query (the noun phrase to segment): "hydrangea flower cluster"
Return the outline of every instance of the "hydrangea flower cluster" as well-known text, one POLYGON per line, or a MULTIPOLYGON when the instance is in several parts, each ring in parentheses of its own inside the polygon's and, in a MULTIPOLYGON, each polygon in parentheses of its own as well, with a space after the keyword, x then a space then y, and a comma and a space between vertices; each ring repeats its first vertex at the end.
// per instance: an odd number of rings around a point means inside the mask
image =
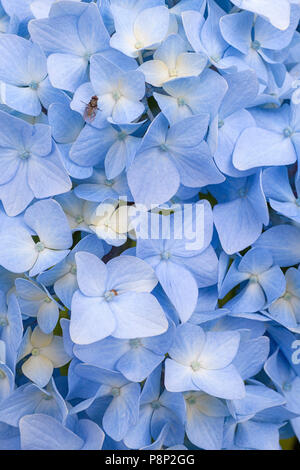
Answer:
POLYGON ((285 439, 300 437, 300 174, 297 163, 300 158, 300 0, 0 0, 0 449, 45 450, 120 450, 133 449, 278 450, 285 439))

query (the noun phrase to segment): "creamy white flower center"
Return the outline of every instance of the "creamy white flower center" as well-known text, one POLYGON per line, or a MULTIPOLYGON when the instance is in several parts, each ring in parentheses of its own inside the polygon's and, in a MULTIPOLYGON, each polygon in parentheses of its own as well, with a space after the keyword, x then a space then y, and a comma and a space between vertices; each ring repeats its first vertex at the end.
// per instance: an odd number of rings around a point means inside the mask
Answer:
POLYGON ((35 248, 38 252, 42 252, 45 248, 45 246, 43 242, 40 241, 36 243, 35 248))
POLYGON ((116 387, 113 387, 111 390, 111 395, 112 393, 113 397, 118 397, 120 394, 120 388, 116 387))
POLYGON ((169 76, 172 77, 177 77, 178 75, 178 73, 176 69, 174 68, 175 69, 171 69, 169 72, 169 76))
POLYGON ((120 92, 116 90, 116 92, 115 90, 112 94, 113 99, 116 101, 118 101, 121 97, 121 96, 120 92))
POLYGON ((201 367, 201 365, 199 361, 193 361, 190 366, 191 366, 191 367, 194 372, 198 371, 201 367))
POLYGON ((84 220, 84 219, 81 215, 77 215, 79 216, 76 216, 75 220, 77 224, 81 224, 84 220))
POLYGON ((33 348, 31 352, 32 356, 38 356, 40 353, 40 349, 35 347, 36 348, 33 348))
POLYGON ((117 292, 113 289, 108 291, 107 290, 104 294, 104 297, 107 302, 111 301, 117 294, 118 296, 117 292))

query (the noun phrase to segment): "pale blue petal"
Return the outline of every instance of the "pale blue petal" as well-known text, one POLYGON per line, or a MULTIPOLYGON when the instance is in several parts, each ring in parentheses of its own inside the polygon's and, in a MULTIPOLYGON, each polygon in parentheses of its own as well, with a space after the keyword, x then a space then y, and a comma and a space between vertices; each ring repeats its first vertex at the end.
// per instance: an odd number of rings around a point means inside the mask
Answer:
POLYGON ((105 412, 103 419, 103 428, 107 434, 115 440, 119 441, 124 438, 131 427, 136 424, 138 417, 138 410, 140 390, 139 384, 129 384, 121 388, 121 395, 113 400, 105 412))
POLYGON ((58 421, 51 417, 40 414, 35 414, 33 415, 28 415, 23 417, 20 422, 21 444, 22 450, 79 450, 83 445, 84 441, 71 431, 65 427, 58 421))
POLYGON ((95 297, 99 297, 103 295, 106 287, 107 277, 107 269, 105 264, 93 254, 85 252, 78 252, 75 256, 76 263, 77 267, 77 279, 79 287, 82 293, 87 296, 95 297))
POLYGON ((117 296, 110 302, 110 307, 116 319, 116 328, 113 332, 112 335, 117 338, 134 338, 154 336, 162 334, 167 331, 168 323, 164 312, 155 297, 150 294, 142 292, 127 292, 119 296, 117 296), (126 311, 126 316, 124 316, 124 311, 126 311))
POLYGON ((268 250, 271 254, 275 263, 283 267, 293 265, 300 262, 300 245, 299 240, 300 232, 298 228, 290 225, 279 225, 269 229, 261 235, 254 246, 268 250))
POLYGON ((110 335, 115 330, 116 322, 113 314, 106 301, 101 298, 93 297, 87 297, 80 293, 80 291, 76 291, 73 296, 71 310, 71 314, 70 333, 72 341, 77 344, 89 344, 100 340, 110 335))
POLYGON ((284 136, 283 129, 282 130, 282 135, 262 128, 249 128, 244 130, 237 142, 233 155, 233 163, 236 168, 240 170, 246 170, 252 168, 276 165, 286 165, 294 163, 296 160, 296 155, 294 147, 290 138, 284 136))
POLYGON ((174 263, 170 260, 166 261, 161 261, 156 268, 156 273, 160 283, 162 286, 165 292, 175 307, 182 322, 187 321, 193 312, 196 306, 198 297, 198 287, 195 279, 191 273, 184 266, 174 263))
POLYGON ((66 249, 70 247, 72 243, 72 238, 71 233, 67 219, 61 207, 57 201, 50 199, 43 201, 38 201, 28 208, 25 214, 24 219, 28 226, 34 230, 39 237, 41 242, 44 243, 45 247, 58 250, 61 249, 66 249))
POLYGON ((49 302, 51 303, 44 302, 39 309, 37 317, 38 324, 41 330, 46 334, 50 334, 54 329, 58 321, 59 317, 59 311, 58 306, 53 302, 49 302))

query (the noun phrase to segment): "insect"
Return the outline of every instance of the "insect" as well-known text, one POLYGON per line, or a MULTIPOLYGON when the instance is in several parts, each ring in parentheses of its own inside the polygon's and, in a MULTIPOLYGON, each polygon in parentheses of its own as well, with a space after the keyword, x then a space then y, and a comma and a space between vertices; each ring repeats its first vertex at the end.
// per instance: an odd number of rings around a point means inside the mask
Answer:
POLYGON ((98 106, 98 100, 99 100, 98 96, 94 95, 95 96, 92 96, 88 104, 84 103, 86 104, 86 107, 84 113, 84 119, 91 122, 92 121, 95 119, 97 111, 101 109, 98 106))

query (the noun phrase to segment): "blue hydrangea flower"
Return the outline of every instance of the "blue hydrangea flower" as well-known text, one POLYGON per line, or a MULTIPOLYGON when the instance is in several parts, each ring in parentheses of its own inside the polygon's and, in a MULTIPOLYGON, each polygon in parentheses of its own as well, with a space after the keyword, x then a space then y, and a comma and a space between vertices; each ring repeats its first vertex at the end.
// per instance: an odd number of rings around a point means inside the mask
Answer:
POLYGON ((58 203, 51 199, 40 201, 35 203, 26 210, 24 217, 27 227, 22 227, 16 232, 14 224, 8 224, 6 232, 6 238, 3 238, 3 242, 0 251, 0 261, 3 266, 15 273, 22 273, 29 270, 29 276, 34 276, 45 270, 60 261, 67 256, 70 247, 72 243, 72 237, 66 216, 58 203), (36 240, 31 236, 34 234, 36 240))
POLYGON ((46 57, 40 46, 18 36, 6 34, 1 36, 0 41, 0 51, 1 57, 0 69, 1 91, 1 98, 4 104, 22 113, 34 116, 39 116, 43 107, 47 109, 52 102, 62 100, 62 92, 52 87, 48 78, 47 69, 46 57))
POLYGON ((140 65, 139 69, 144 73, 146 82, 156 87, 161 87, 166 82, 175 78, 187 76, 198 76, 203 70, 206 65, 207 60, 203 54, 200 54, 188 52, 188 49, 183 39, 178 35, 172 34, 166 38, 166 39, 156 51, 153 56, 153 60, 150 60, 140 65))
POLYGON ((205 333, 201 327, 187 323, 178 327, 174 342, 169 351, 170 359, 166 359, 165 385, 167 390, 172 392, 189 391, 203 391, 215 397, 231 399, 244 397, 245 393, 244 383, 232 362, 237 353, 240 339, 238 332, 211 332, 205 333))
POLYGON ((75 190, 73 190, 66 193, 56 197, 57 202, 60 204, 67 219, 71 230, 76 231, 91 232, 89 226, 91 223, 91 217, 98 205, 93 202, 87 200, 81 199, 76 195, 75 190))
POLYGON ((63 398, 58 391, 55 383, 53 377, 45 388, 41 388, 37 385, 33 383, 27 383, 19 387, 15 390, 10 395, 4 402, 0 404, 0 410, 1 422, 11 426, 18 427, 20 419, 24 416, 41 413, 51 416, 59 421, 63 421, 67 418, 68 410, 67 406, 63 398))
POLYGON ((217 168, 210 153, 207 143, 203 140, 208 127, 208 116, 204 114, 186 118, 183 122, 177 123, 169 128, 167 119, 160 113, 152 123, 147 132, 136 156, 128 172, 128 182, 135 201, 148 207, 166 202, 178 191, 180 182, 189 187, 199 187, 224 181, 224 177, 217 168))
MULTIPOLYGON (((101 128, 106 126, 107 118, 111 118, 115 122, 121 124, 130 123, 141 116, 144 110, 144 106, 141 101, 145 93, 145 84, 144 75, 139 70, 125 70, 106 58, 100 54, 96 54, 90 60, 90 74, 91 82, 85 83, 78 88, 74 95, 71 108, 85 115, 87 105, 93 96, 98 96, 98 108, 95 112, 95 115, 90 120, 94 126, 101 128)), ((89 121, 89 116, 85 118, 89 121)))
POLYGON ((29 29, 32 41, 40 46, 48 56, 47 65, 50 81, 54 87, 69 91, 74 92, 78 86, 87 81, 90 60, 93 55, 109 48, 109 36, 104 25, 99 11, 96 5, 80 3, 68 6, 66 10, 60 10, 53 8, 50 12, 49 18, 33 20, 30 22, 29 29))
POLYGON ((58 368, 68 363, 70 359, 64 349, 62 338, 51 333, 47 334, 43 333, 37 325, 33 331, 29 328, 25 336, 24 336, 22 345, 20 349, 19 361, 24 358, 26 358, 25 362, 22 365, 22 370, 23 374, 35 383, 42 388, 48 384, 52 376, 54 368, 58 368))
POLYGON ((21 312, 23 314, 30 317, 36 317, 39 326, 43 333, 50 334, 54 329, 57 323, 59 316, 59 310, 60 306, 52 297, 47 290, 41 287, 37 284, 27 279, 16 279, 15 286, 16 284, 16 293, 21 312))
POLYGON ((138 418, 138 414, 140 395, 140 384, 129 382, 121 373, 99 368, 86 364, 79 364, 76 368, 77 372, 82 378, 86 378, 99 384, 99 388, 95 396, 89 399, 77 406, 78 409, 87 409, 88 416, 100 424, 101 423, 106 433, 115 440, 119 441, 125 437, 130 429, 136 424, 138 418))
POLYGON ((232 312, 257 312, 273 302, 284 294, 286 287, 286 281, 284 275, 279 266, 274 265, 273 259, 271 255, 268 251, 258 248, 253 248, 245 254, 243 258, 236 258, 230 267, 222 284, 219 297, 223 298, 231 289, 240 284, 241 288, 239 293, 226 304, 226 307, 231 309, 232 312))
POLYGON ((289 27, 282 32, 263 19, 259 17, 254 21, 254 14, 246 11, 224 16, 220 19, 220 29, 224 38, 235 50, 228 50, 226 54, 237 56, 240 60, 245 61, 249 68, 254 69, 257 75, 262 81, 267 83, 267 71, 268 63, 273 63, 273 59, 277 51, 284 51, 291 41, 299 20, 299 10, 295 8, 291 17, 291 21, 289 27), (237 32, 240 28, 244 29, 242 36, 237 32))
POLYGON ((298 333, 300 332, 300 320, 299 316, 300 308, 300 271, 294 268, 290 268, 285 272, 286 288, 284 293, 268 307, 268 314, 273 320, 285 326, 286 328, 298 333))
POLYGON ((116 32, 112 36, 110 42, 111 47, 118 49, 130 57, 137 57, 140 52, 147 48, 151 48, 163 41, 167 35, 169 26, 169 14, 168 9, 164 6, 158 6, 142 9, 139 11, 136 9, 131 10, 120 7, 117 5, 112 8, 113 17, 116 32))
POLYGON ((20 119, 14 117, 0 111, 0 147, 2 156, 0 162, 1 173, 0 184, 0 195, 4 208, 8 215, 13 216, 17 215, 23 211, 30 203, 35 198, 40 199, 49 197, 71 190, 71 183, 61 161, 59 153, 56 146, 51 137, 51 130, 49 126, 42 124, 37 124, 33 126, 20 119))
POLYGON ((104 164, 106 177, 107 182, 112 181, 120 175, 124 170, 129 168, 140 145, 141 139, 131 135, 137 131, 143 123, 121 124, 112 123, 102 129, 98 129, 89 125, 85 126, 71 149, 70 156, 71 160, 77 165, 87 168, 104 164))
POLYGON ((163 333, 168 329, 168 324, 162 309, 154 296, 149 293, 155 286, 157 282, 151 268, 144 262, 133 257, 123 256, 112 260, 106 265, 94 255, 82 252, 78 252, 75 257, 77 266, 77 278, 79 289, 75 293, 72 299, 70 332, 72 340, 78 344, 89 344, 100 340, 112 334, 116 338, 133 339, 139 337, 155 336, 163 333), (126 309, 126 317, 121 313, 126 309))
MULTIPOLYGON (((215 284, 217 280, 217 269, 218 261, 215 253, 213 249, 210 245, 212 232, 212 218, 211 209, 206 200, 203 205, 205 225, 205 237, 202 246, 189 249, 186 248, 189 242, 187 233, 180 238, 173 232, 169 239, 151 240, 140 238, 137 242, 137 256, 143 259, 151 265, 162 287, 174 306, 181 321, 184 322, 188 320, 195 309, 197 303, 199 287, 206 287, 215 284)), ((185 223, 185 228, 187 232, 189 227, 187 217, 185 223)), ((175 218, 170 217, 170 226, 172 220, 176 221, 175 218)))
POLYGON ((224 96, 227 90, 227 84, 224 78, 212 70, 208 69, 203 72, 199 77, 186 77, 174 79, 165 83, 162 88, 165 94, 154 92, 153 94, 161 110, 171 124, 173 124, 193 115, 204 114, 209 114, 211 119, 215 117, 224 96))

